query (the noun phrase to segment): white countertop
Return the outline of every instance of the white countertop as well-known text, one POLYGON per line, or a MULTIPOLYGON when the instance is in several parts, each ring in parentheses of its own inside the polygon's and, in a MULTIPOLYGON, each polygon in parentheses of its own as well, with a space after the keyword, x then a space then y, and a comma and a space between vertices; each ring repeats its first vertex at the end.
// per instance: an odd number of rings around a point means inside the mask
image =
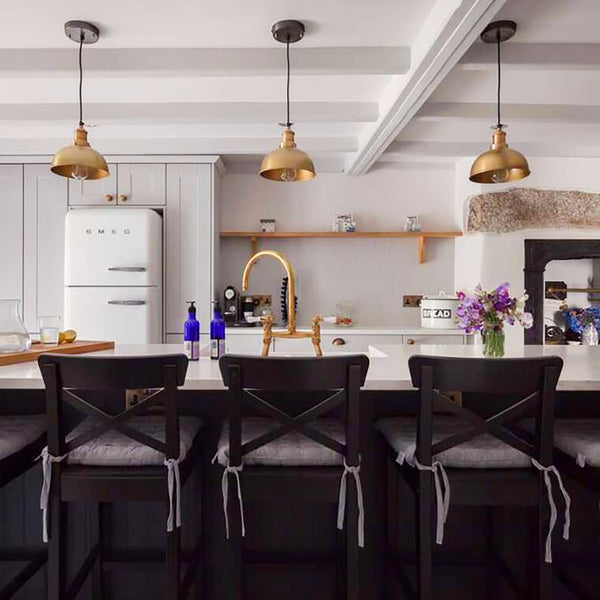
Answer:
MULTIPOLYGON (((443 329, 431 328, 411 327, 384 326, 380 327, 346 326, 324 325, 321 328, 321 334, 352 335, 456 335, 465 336, 465 332, 457 328, 443 329)), ((226 335, 262 335, 262 327, 226 327, 226 335)), ((298 326, 298 330, 310 330, 310 326, 298 326)), ((285 329, 280 327, 276 327, 273 331, 281 331, 285 329)))
MULTIPOLYGON (((369 349, 370 365, 364 390, 408 390, 412 389, 408 368, 408 358, 414 354, 423 354, 456 357, 481 357, 482 346, 434 345, 408 346, 396 345, 378 345, 369 349)), ((546 355, 556 355, 562 357, 565 363, 558 386, 559 390, 587 391, 600 389, 600 346, 528 346, 520 345, 507 348, 507 357, 530 357, 546 355)), ((0 367, 0 389, 43 389, 43 383, 37 363, 32 362, 0 367)), ((182 389, 191 390, 218 390, 223 388, 217 361, 212 360, 206 356, 201 356, 200 361, 190 362, 185 384, 182 389)), ((182 352, 180 344, 151 344, 149 345, 117 345, 116 349, 88 354, 91 356, 110 355, 121 356, 140 356, 182 352)), ((291 354, 275 353, 277 357, 291 354)), ((326 354, 339 354, 339 352, 326 352, 326 354)), ((300 355, 311 356, 308 352, 300 355)))

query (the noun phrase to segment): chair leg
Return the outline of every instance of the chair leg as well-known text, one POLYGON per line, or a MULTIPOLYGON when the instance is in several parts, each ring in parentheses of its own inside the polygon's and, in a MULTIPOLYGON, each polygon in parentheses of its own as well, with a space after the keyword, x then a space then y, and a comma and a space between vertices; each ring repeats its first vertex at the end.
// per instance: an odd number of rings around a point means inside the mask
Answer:
POLYGON ((553 580, 552 564, 545 562, 545 547, 548 530, 550 514, 546 492, 541 473, 539 478, 538 505, 537 540, 537 579, 534 596, 534 600, 552 600, 553 580))
POLYGON ((239 509, 239 504, 236 483, 233 476, 229 475, 230 479, 228 505, 228 511, 230 531, 230 536, 228 542, 229 565, 231 569, 230 585, 228 598, 232 600, 243 600, 244 596, 243 565, 243 543, 241 523, 241 515, 239 509))
POLYGON ((432 516, 433 503, 432 492, 432 473, 420 470, 419 475, 419 488, 417 496, 417 594, 418 600, 432 600, 432 547, 433 539, 432 516))
POLYGON ((347 490, 346 517, 345 521, 346 529, 346 596, 347 600, 358 600, 359 596, 360 568, 359 560, 358 533, 358 505, 356 485, 353 479, 349 478, 347 490))
POLYGON ((64 596, 66 585, 67 541, 66 537, 67 517, 66 505, 61 500, 59 487, 55 485, 51 487, 50 504, 50 526, 48 548, 48 563, 47 590, 48 600, 64 600, 64 596))
POLYGON ((490 600, 494 597, 495 583, 495 563, 494 550, 495 546, 494 531, 494 508, 488 505, 485 509, 485 533, 486 537, 485 542, 487 571, 486 600, 490 600))
POLYGON ((166 559, 165 563, 166 571, 166 591, 165 600, 179 600, 180 596, 180 528, 174 527, 173 531, 166 534, 166 559))
POLYGON ((103 569, 103 513, 104 507, 102 502, 90 502, 88 509, 89 511, 89 524, 90 538, 93 544, 97 544, 98 550, 98 555, 91 573, 92 591, 92 600, 104 600, 103 569))

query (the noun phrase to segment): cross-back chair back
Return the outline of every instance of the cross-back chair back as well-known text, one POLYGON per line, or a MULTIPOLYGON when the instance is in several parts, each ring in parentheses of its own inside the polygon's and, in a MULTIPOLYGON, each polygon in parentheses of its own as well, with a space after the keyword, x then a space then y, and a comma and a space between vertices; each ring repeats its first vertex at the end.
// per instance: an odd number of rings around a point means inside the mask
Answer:
POLYGON ((184 383, 189 360, 182 354, 141 357, 79 357, 45 354, 38 359, 46 390, 46 404, 48 424, 48 452, 53 456, 62 456, 111 430, 116 430, 128 437, 163 454, 168 458, 179 458, 179 429, 176 396, 177 387, 184 383), (113 415, 99 408, 91 401, 81 397, 82 392, 101 391, 111 392, 129 389, 153 389, 152 393, 133 406, 113 415), (126 423, 133 417, 143 414, 149 409, 159 404, 163 406, 165 423, 165 442, 137 430, 126 423), (94 425, 73 439, 67 439, 67 428, 64 408, 65 404, 94 421, 94 425))
POLYGON ((224 382, 229 391, 229 426, 230 436, 229 461, 232 466, 241 466, 243 456, 293 431, 298 431, 312 440, 344 456, 348 464, 357 465, 359 458, 358 430, 359 414, 359 391, 365 381, 369 360, 365 355, 353 355, 315 358, 285 357, 268 358, 230 355, 220 358, 220 368, 224 382), (318 399, 299 415, 293 416, 260 396, 261 392, 329 392, 328 397, 318 399), (308 423, 340 407, 345 409, 346 442, 342 443, 314 429, 308 423), (242 417, 249 408, 280 423, 278 427, 242 444, 242 417))
POLYGON ((422 463, 431 464, 432 457, 485 433, 489 434, 547 466, 552 463, 554 404, 556 387, 563 363, 562 359, 553 356, 518 359, 488 359, 437 357, 415 355, 408 360, 413 385, 420 389, 420 406, 417 431, 417 456, 422 463), (520 395, 519 399, 497 413, 486 418, 458 404, 440 390, 489 394, 520 395), (432 444, 433 414, 436 410, 449 413, 469 424, 469 428, 432 444), (531 416, 535 418, 534 435, 518 426, 518 421, 531 416))

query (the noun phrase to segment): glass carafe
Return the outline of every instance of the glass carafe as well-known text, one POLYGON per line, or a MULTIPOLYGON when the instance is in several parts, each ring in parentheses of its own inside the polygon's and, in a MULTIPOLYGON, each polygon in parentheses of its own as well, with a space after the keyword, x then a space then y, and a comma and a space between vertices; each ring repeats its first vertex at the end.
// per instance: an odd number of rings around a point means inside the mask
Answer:
POLYGON ((27 350, 31 347, 31 339, 20 317, 19 312, 20 300, 0 300, 0 353, 6 353, 21 352, 27 350))

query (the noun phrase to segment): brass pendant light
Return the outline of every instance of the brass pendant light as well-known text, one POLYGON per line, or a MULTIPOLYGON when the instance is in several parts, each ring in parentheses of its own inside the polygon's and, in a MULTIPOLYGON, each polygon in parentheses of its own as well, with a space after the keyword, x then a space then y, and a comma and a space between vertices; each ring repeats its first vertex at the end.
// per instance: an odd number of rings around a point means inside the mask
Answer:
POLYGON ((103 178, 109 175, 109 170, 104 157, 90 146, 87 140, 87 132, 84 128, 82 109, 82 81, 83 77, 82 62, 82 50, 83 44, 94 44, 99 38, 99 29, 90 23, 79 21, 70 21, 65 24, 65 34, 72 40, 79 44, 79 125, 75 130, 72 145, 63 148, 54 155, 51 167, 51 171, 61 176, 79 180, 91 180, 103 178))
POLYGON ((492 143, 490 149, 476 158, 471 168, 469 180, 474 182, 487 184, 516 181, 526 177, 531 173, 526 158, 519 152, 510 148, 506 142, 506 133, 503 128, 507 127, 501 123, 500 108, 501 73, 500 44, 513 37, 516 31, 516 23, 512 21, 496 21, 488 25, 481 35, 481 40, 485 43, 497 45, 497 123, 493 130, 492 143))
POLYGON ((285 182, 296 182, 310 180, 316 176, 313 163, 309 155, 297 148, 294 139, 295 135, 291 128, 290 115, 290 59, 289 46, 303 38, 305 29, 303 23, 293 20, 284 20, 273 24, 272 33, 275 40, 286 44, 287 74, 286 96, 287 118, 285 123, 279 123, 286 128, 282 131, 282 140, 278 148, 265 156, 262 161, 259 173, 261 177, 272 181, 285 182))

